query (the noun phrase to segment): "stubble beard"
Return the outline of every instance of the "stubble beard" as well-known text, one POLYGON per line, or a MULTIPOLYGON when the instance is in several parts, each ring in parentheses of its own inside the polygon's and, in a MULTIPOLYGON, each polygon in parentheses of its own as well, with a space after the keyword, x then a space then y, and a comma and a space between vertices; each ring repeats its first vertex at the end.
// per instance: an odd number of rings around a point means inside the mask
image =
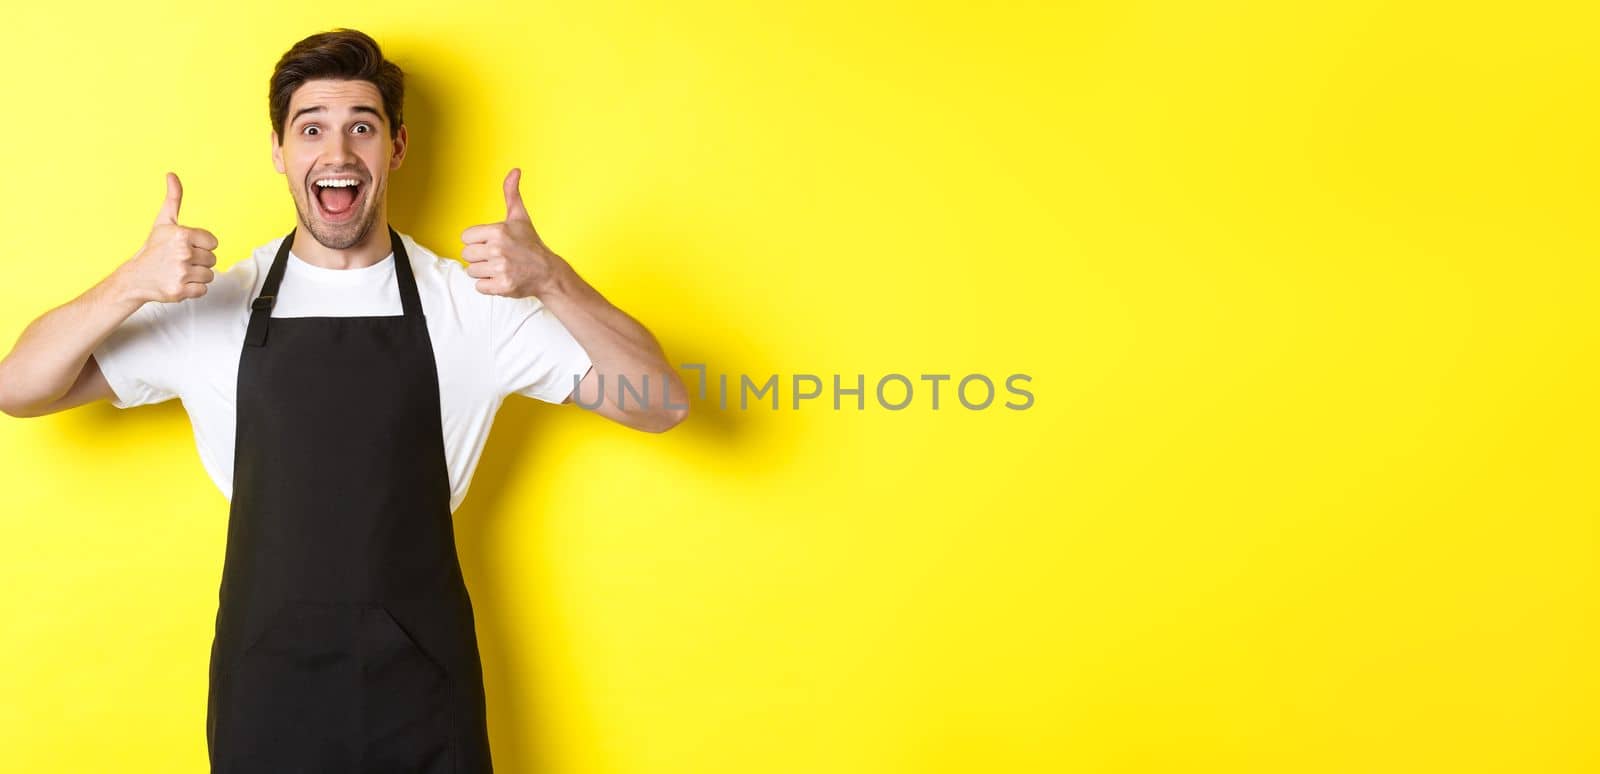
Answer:
POLYGON ((317 204, 310 199, 316 195, 308 186, 304 193, 306 198, 303 203, 297 198, 296 204, 301 222, 314 239, 327 248, 335 250, 345 250, 359 244, 367 237, 375 222, 378 209, 377 205, 387 185, 386 180, 380 184, 384 187, 368 192, 363 205, 365 212, 350 222, 339 224, 328 224, 317 217, 317 204))

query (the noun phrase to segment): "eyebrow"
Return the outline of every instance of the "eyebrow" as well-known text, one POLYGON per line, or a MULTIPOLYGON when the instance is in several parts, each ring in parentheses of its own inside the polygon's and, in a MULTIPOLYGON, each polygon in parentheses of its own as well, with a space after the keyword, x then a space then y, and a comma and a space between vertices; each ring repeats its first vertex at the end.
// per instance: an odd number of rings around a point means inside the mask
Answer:
MULTIPOLYGON (((327 111, 326 106, 320 105, 316 105, 303 108, 295 112, 289 122, 291 125, 303 115, 309 113, 327 111)), ((371 106, 363 105, 358 105, 351 109, 351 113, 370 113, 381 121, 383 116, 378 110, 371 106)))

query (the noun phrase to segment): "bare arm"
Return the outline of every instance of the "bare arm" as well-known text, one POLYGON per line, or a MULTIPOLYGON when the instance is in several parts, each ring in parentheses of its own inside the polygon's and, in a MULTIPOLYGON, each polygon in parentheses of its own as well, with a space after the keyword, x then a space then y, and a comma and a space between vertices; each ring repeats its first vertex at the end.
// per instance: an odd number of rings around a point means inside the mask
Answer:
POLYGON ((513 168, 502 185, 508 214, 504 222, 474 226, 463 231, 463 258, 468 261, 467 273, 478 279, 478 292, 516 298, 537 297, 587 352, 593 364, 575 390, 579 402, 602 416, 630 427, 650 432, 663 432, 682 422, 688 414, 687 391, 678 372, 671 367, 658 342, 644 326, 615 306, 575 272, 567 261, 549 249, 538 235, 519 193, 520 169, 513 168), (622 390, 624 379, 632 391, 622 390))
POLYGON ((607 300, 563 261, 546 289, 537 296, 572 334, 593 360, 593 367, 581 380, 575 392, 579 401, 603 416, 637 429, 658 432, 671 428, 686 418, 688 401, 686 387, 652 334, 641 324, 607 300), (619 379, 626 379, 633 389, 642 393, 649 389, 642 406, 633 394, 622 391, 619 379), (610 386, 602 397, 601 387, 608 382, 610 386))
POLYGON ((98 400, 115 397, 91 355, 101 342, 144 303, 133 296, 122 282, 120 273, 114 273, 74 299, 51 310, 33 321, 23 332, 9 354, 0 363, 0 411, 15 417, 40 416, 98 400))
POLYGON ((38 416, 115 396, 91 354, 116 328, 149 301, 174 302, 202 296, 214 276, 216 237, 203 229, 181 227, 176 222, 182 194, 178 177, 168 172, 167 195, 144 247, 104 279, 72 300, 45 313, 28 325, 0 365, 0 411, 15 417, 38 416))

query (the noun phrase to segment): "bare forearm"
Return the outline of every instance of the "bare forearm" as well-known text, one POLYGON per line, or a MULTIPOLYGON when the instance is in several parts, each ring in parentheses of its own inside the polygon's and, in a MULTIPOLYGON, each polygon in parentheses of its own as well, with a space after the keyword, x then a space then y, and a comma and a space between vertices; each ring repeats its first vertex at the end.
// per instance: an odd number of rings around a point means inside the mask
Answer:
POLYGON ((43 314, 27 326, 0 365, 0 404, 8 408, 23 408, 45 404, 60 398, 71 388, 90 355, 115 329, 144 303, 129 289, 120 272, 115 272, 75 298, 43 314))
POLYGON ((180 226, 177 222, 182 190, 176 174, 166 174, 167 195, 147 239, 133 257, 121 263, 109 276, 72 300, 40 316, 25 329, 6 358, 0 361, 0 405, 9 411, 53 403, 71 390, 91 354, 111 333, 149 301, 172 302, 203 296, 214 276, 216 236, 205 229, 180 226))
POLYGON ((627 415, 636 426, 670 426, 682 420, 688 402, 686 389, 676 370, 672 368, 657 340, 642 324, 605 299, 599 292, 563 261, 538 296, 592 358, 594 371, 602 378, 583 381, 577 399, 586 405, 596 405, 603 390, 605 402, 615 411, 627 415), (620 390, 623 379, 638 392, 649 391, 642 406, 637 396, 620 390))

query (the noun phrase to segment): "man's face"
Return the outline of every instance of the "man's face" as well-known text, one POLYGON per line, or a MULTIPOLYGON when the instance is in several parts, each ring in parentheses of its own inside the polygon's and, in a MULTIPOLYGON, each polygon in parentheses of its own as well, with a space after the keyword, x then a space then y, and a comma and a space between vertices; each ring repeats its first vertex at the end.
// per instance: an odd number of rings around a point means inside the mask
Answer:
POLYGON ((401 165, 406 145, 406 128, 401 126, 397 137, 392 137, 380 94, 375 85, 366 81, 320 79, 305 82, 291 96, 282 139, 273 131, 273 157, 276 170, 285 175, 302 224, 326 248, 343 250, 363 242, 385 206, 388 174, 401 165), (355 185, 329 185, 326 181, 354 181, 355 185))

